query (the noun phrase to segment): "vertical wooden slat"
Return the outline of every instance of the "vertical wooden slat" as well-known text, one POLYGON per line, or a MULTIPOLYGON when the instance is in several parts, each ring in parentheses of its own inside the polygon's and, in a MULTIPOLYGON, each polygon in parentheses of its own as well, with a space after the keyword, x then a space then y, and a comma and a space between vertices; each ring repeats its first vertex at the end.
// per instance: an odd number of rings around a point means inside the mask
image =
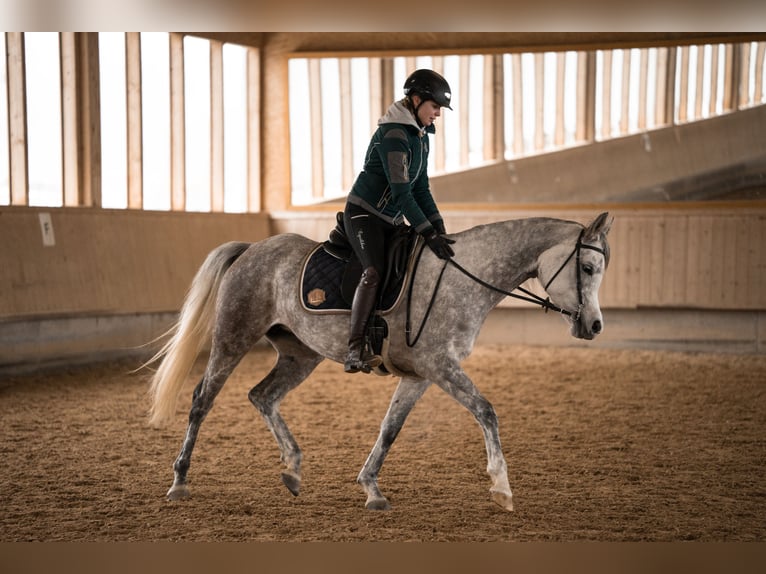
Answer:
POLYGON ((577 116, 576 141, 581 142, 593 141, 595 137, 596 81, 596 51, 579 51, 578 55, 577 92, 577 116))
POLYGON ((483 91, 484 99, 483 135, 484 139, 484 161, 503 159, 505 146, 504 139, 503 67, 502 55, 485 55, 484 60, 484 87, 483 91))
POLYGON ((171 185, 171 211, 184 211, 186 207, 185 160, 185 107, 184 84, 184 48, 183 35, 179 33, 170 33, 169 39, 170 59, 170 148, 171 159, 170 169, 171 185))
POLYGON ((128 32, 125 35, 126 49, 127 131, 127 148, 128 156, 127 160, 128 196, 127 207, 133 209, 141 209, 143 205, 142 168, 142 113, 141 90, 141 61, 140 32, 128 32))
POLYGON ((223 106, 223 42, 210 40, 210 88, 211 124, 210 128, 211 138, 211 180, 210 184, 211 196, 211 212, 224 212, 225 175, 224 170, 224 129, 223 106))
POLYGON ((381 101, 381 115, 375 118, 375 125, 377 128, 377 121, 394 101, 400 99, 403 95, 400 85, 397 90, 394 84, 394 62, 393 58, 386 58, 381 61, 381 90, 378 96, 381 101))
POLYGON ((689 69, 689 46, 684 46, 679 49, 681 50, 680 55, 681 65, 679 75, 679 94, 678 117, 679 122, 684 122, 688 120, 689 69))
POLYGON ((523 111, 523 107, 522 65, 521 54, 513 53, 511 62, 512 66, 514 118, 513 123, 514 128, 513 147, 513 151, 516 156, 521 156, 524 152, 523 111))
POLYGON ((563 146, 565 142, 565 89, 566 67, 566 52, 558 52, 556 60, 556 100, 555 119, 554 142, 555 146, 563 146))
POLYGON ((621 94, 622 105, 619 126, 621 135, 627 134, 629 130, 630 104, 633 95, 630 90, 631 62, 631 50, 626 48, 623 51, 621 94))
POLYGON ((669 48, 657 48, 656 77, 655 112, 655 126, 660 127, 671 122, 672 115, 672 108, 669 103, 675 98, 671 94, 670 86, 673 82, 674 74, 674 68, 671 63, 672 60, 669 48), (671 115, 667 115, 670 109, 671 115))
POLYGON ((99 42, 99 34, 94 32, 76 34, 77 42, 78 114, 79 176, 79 189, 80 205, 98 207, 102 206, 101 122, 99 42))
POLYGON ((717 111, 717 106, 719 90, 719 45, 713 45, 711 50, 710 73, 710 92, 709 115, 715 115, 717 111))
POLYGON ((341 112, 340 116, 341 126, 341 167, 342 183, 343 189, 348 190, 352 185, 354 173, 353 156, 353 131, 351 66, 350 58, 339 58, 339 65, 340 95, 340 106, 341 112))
POLYGON ((535 115, 535 131, 534 144, 536 150, 542 150, 545 146, 544 119, 545 115, 545 76, 544 53, 539 52, 534 55, 535 69, 535 92, 536 96, 535 115))
POLYGON ((640 49, 639 72, 638 114, 637 123, 639 130, 645 130, 647 127, 648 78, 649 60, 649 52, 647 48, 640 49))
POLYGON ((758 104, 763 103, 763 90, 764 68, 764 57, 766 53, 766 42, 758 42, 755 61, 755 77, 754 104, 758 105, 758 104))
MULTIPOLYGON (((446 124, 443 119, 437 127, 434 137, 434 145, 432 153, 434 154, 434 164, 436 172, 444 172, 446 163, 446 141, 444 125, 446 124)), ((444 58, 441 56, 435 56, 433 59, 433 70, 444 77, 444 58)), ((444 117, 445 109, 442 112, 442 119, 444 117)), ((448 109, 445 113, 449 113, 448 109)))
POLYGON ((601 133, 602 137, 607 138, 611 135, 612 130, 611 123, 612 69, 612 50, 606 50, 602 52, 603 56, 602 83, 602 120, 601 133))
POLYGON ((259 50, 254 48, 248 48, 247 55, 247 116, 248 128, 247 132, 248 152, 248 211, 254 213, 261 211, 261 121, 260 117, 261 109, 261 92, 262 88, 260 54, 259 50))
POLYGON ((739 75, 738 102, 738 108, 740 109, 748 106, 750 102, 749 86, 750 80, 750 63, 751 43, 739 43, 740 56, 738 60, 739 75))
POLYGON ((78 125, 77 64, 77 52, 75 36, 75 32, 61 32, 59 36, 60 42, 61 88, 62 92, 61 96, 63 183, 64 206, 80 206, 80 193, 79 178, 80 170, 78 149, 79 133, 78 125))
POLYGON ((695 108, 694 119, 697 120, 702 119, 703 90, 705 65, 705 48, 703 44, 696 47, 697 53, 696 79, 695 86, 695 108))
POLYGON ((470 85, 469 81, 470 75, 470 65, 471 59, 467 56, 460 56, 459 61, 459 92, 461 96, 458 113, 460 118, 460 166, 467 166, 469 163, 469 126, 470 117, 469 113, 470 109, 470 85))
POLYGON ((324 195, 323 147, 322 128, 322 101, 320 59, 309 59, 309 89, 311 133, 312 165, 312 195, 316 198, 322 198, 324 195))
POLYGON ((28 205, 28 169, 26 115, 26 85, 24 61, 24 40, 23 33, 17 32, 6 32, 7 76, 9 133, 10 205, 28 205))
POLYGON ((382 58, 371 58, 369 61, 369 86, 370 100, 369 104, 370 110, 370 133, 374 132, 377 127, 377 121, 382 115, 383 111, 382 96, 382 58))
POLYGON ((723 110, 727 111, 734 110, 739 100, 739 68, 738 64, 739 60, 739 44, 727 44, 725 48, 724 79, 723 110))

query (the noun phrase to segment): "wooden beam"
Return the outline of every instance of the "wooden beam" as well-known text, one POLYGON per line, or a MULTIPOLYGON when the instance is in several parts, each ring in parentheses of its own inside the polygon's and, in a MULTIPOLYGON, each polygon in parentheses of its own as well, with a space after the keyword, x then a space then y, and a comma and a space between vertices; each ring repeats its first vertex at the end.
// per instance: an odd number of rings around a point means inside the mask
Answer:
POLYGON ((639 74, 638 112, 637 125, 639 130, 645 130, 647 127, 647 112, 648 82, 649 54, 648 49, 640 49, 639 74))
POLYGON ((744 108, 750 104, 750 91, 749 87, 750 79, 750 62, 751 44, 747 43, 738 44, 740 54, 737 62, 739 71, 738 104, 738 109, 744 108))
POLYGON ((512 70, 513 92, 513 104, 514 108, 513 113, 514 118, 513 123, 514 128, 513 147, 514 155, 519 156, 523 155, 524 151, 523 108, 522 66, 521 54, 512 54, 511 58, 512 70))
POLYGON ((755 80, 754 103, 756 105, 763 103, 763 90, 764 68, 764 56, 766 52, 766 42, 758 42, 757 47, 755 63, 755 80))
POLYGON ((470 99, 470 56, 460 56, 459 61, 459 86, 460 102, 458 111, 459 115, 460 129, 460 164, 466 167, 469 163, 469 151, 470 99))
POLYGON ((625 136, 629 131, 630 103, 633 96, 630 89, 631 63, 631 53, 629 49, 624 49, 622 53, 623 58, 622 69, 621 96, 622 103, 620 121, 620 134, 625 136))
POLYGON ((602 116, 601 137, 606 138, 611 137, 611 107, 612 85, 612 51, 603 51, 603 64, 602 75, 603 79, 602 86, 602 116))
POLYGON ((555 119, 554 142, 555 146, 563 146, 565 142, 565 91, 566 69, 566 52, 558 52, 556 58, 556 100, 555 119))
POLYGON ((78 139, 80 166, 80 206, 102 207, 101 115, 99 43, 98 32, 76 33, 77 46, 78 98, 79 135, 78 139))
POLYGON ((578 53, 577 108, 577 124, 575 137, 578 142, 592 142, 595 137, 596 63, 596 51, 582 51, 578 53))
POLYGON ((249 48, 247 54, 247 116, 248 128, 247 132, 248 148, 248 211, 251 213, 260 212, 262 203, 261 192, 261 93, 262 87, 261 76, 260 53, 258 49, 249 48))
POLYGON ((324 150, 323 146, 322 127, 323 118, 322 109, 322 91, 320 63, 320 59, 310 59, 308 63, 309 69, 309 89, 311 133, 311 147, 312 159, 311 163, 312 183, 312 196, 318 200, 324 197, 324 179, 323 156, 324 150))
POLYGON ((535 134, 534 139, 535 149, 539 151, 545 148, 544 120, 545 112, 545 86, 544 53, 534 53, 535 71, 535 134))
POLYGON ((483 93, 484 97, 483 138, 483 160, 496 160, 504 158, 505 145, 504 136, 504 113, 503 90, 504 86, 503 73, 503 55, 485 55, 484 60, 484 86, 483 93))
POLYGON ((694 119, 698 120, 703 118, 702 110, 703 98, 702 98, 704 82, 705 60, 705 53, 704 46, 701 45, 696 47, 697 55, 697 60, 695 84, 695 106, 694 119))
POLYGON ((349 190, 353 182, 354 173, 353 154, 353 124, 352 103, 353 99, 351 77, 351 62, 349 58, 342 58, 338 60, 339 64, 340 97, 341 147, 341 184, 344 190, 349 190))
POLYGON ((210 72, 211 140, 211 170, 210 174, 211 178, 210 184, 211 196, 211 212, 224 212, 224 130, 223 107, 223 44, 218 41, 210 41, 210 72))
POLYGON ((28 167, 26 117, 26 85, 24 59, 24 37, 22 32, 6 32, 8 108, 9 130, 9 149, 10 205, 28 205, 29 184, 28 177, 28 167))
POLYGON ((127 32, 125 36, 126 46, 126 75, 127 105, 127 148, 128 156, 127 160, 128 196, 127 207, 131 209, 139 209, 143 208, 142 153, 142 110, 141 87, 141 59, 140 32, 127 32))
POLYGON ((170 63, 170 162, 171 211, 184 211, 186 207, 185 159, 185 113, 184 74, 184 38, 182 34, 176 33, 170 33, 169 37, 170 63))
POLYGON ((63 204, 67 207, 75 207, 82 204, 80 184, 79 137, 77 62, 77 52, 75 32, 60 32, 60 39, 61 95, 63 186, 63 204))
POLYGON ((739 99, 738 91, 739 91, 739 44, 727 44, 725 48, 724 79, 723 110, 728 111, 736 109, 739 99))
POLYGON ((719 45, 713 45, 711 51, 711 59, 710 68, 711 72, 710 77, 710 92, 709 113, 711 116, 716 114, 717 110, 717 105, 719 90, 719 45))

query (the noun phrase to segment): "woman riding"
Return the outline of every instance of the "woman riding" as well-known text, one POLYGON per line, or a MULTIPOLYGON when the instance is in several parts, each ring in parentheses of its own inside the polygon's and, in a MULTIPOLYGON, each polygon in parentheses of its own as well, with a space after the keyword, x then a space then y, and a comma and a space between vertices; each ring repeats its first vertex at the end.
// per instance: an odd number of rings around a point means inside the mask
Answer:
POLYGON ((404 83, 404 98, 392 104, 380 120, 369 144, 363 169, 350 190, 344 210, 344 224, 347 236, 362 265, 363 272, 353 298, 348 353, 344 366, 346 372, 370 371, 369 356, 365 356, 365 335, 367 323, 375 307, 380 279, 384 274, 386 241, 396 226, 404 224, 404 218, 425 239, 426 243, 439 258, 447 259, 455 254, 450 245, 455 242, 445 236, 445 225, 431 194, 427 172, 429 144, 427 135, 435 132, 434 122, 441 114, 442 106, 450 109, 451 91, 448 83, 442 76, 431 70, 421 68, 410 75, 404 83))

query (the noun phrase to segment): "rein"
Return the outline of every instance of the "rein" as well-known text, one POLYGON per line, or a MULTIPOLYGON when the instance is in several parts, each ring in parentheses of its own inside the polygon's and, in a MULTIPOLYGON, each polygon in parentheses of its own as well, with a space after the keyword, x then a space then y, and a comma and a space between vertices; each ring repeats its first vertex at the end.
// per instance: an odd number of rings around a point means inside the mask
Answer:
POLYGON ((443 276, 448 264, 452 265, 462 273, 483 287, 510 297, 540 305, 546 313, 550 310, 572 317, 574 321, 578 320, 583 306, 582 295, 582 283, 580 265, 580 253, 582 249, 589 249, 607 256, 602 248, 582 243, 584 228, 579 235, 574 249, 544 287, 546 291, 574 256, 576 260, 576 273, 578 300, 578 310, 574 313, 560 307, 551 302, 549 297, 543 298, 521 287, 515 287, 525 295, 520 295, 503 289, 486 282, 463 267, 451 258, 445 261, 440 272, 425 314, 414 340, 411 340, 411 304, 415 275, 424 246, 422 246, 417 258, 408 290, 405 334, 408 347, 413 347, 418 341, 422 333, 435 301, 443 276))

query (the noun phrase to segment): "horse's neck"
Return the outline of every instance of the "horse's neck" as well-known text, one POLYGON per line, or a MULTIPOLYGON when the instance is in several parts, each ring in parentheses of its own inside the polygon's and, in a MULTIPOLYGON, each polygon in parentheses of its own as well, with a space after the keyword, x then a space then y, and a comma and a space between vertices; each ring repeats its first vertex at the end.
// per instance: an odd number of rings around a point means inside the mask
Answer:
POLYGON ((516 288, 527 279, 537 276, 539 256, 550 248, 563 241, 575 232, 575 228, 568 222, 544 218, 529 218, 531 219, 514 220, 484 225, 467 230, 456 239, 469 245, 471 256, 464 266, 476 271, 476 275, 498 287, 510 291, 516 288))

